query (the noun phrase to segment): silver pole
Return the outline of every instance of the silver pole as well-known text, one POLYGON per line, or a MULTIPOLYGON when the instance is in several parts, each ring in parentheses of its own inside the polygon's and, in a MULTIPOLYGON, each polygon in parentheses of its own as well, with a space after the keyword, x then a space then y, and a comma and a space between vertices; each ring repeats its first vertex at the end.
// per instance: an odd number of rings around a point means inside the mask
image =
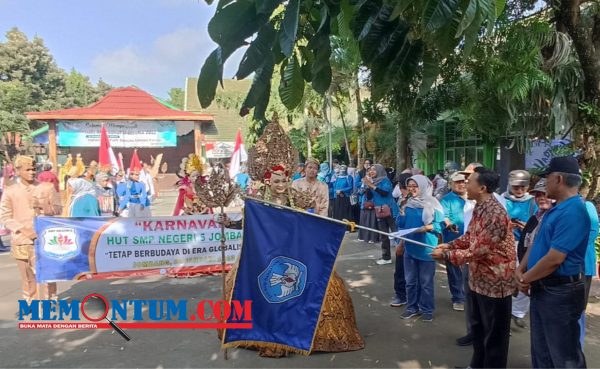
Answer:
MULTIPOLYGON (((243 196, 244 200, 249 200, 259 202, 271 206, 285 209, 300 213, 332 222, 348 226, 350 223, 335 219, 334 219, 317 214, 308 212, 287 206, 277 204, 264 200, 256 198, 249 196, 243 196)), ((437 247, 423 243, 399 236, 396 236, 391 233, 387 233, 379 230, 358 225, 355 225, 356 228, 362 229, 380 234, 385 236, 394 238, 398 239, 418 245, 424 247, 434 249, 437 247)))

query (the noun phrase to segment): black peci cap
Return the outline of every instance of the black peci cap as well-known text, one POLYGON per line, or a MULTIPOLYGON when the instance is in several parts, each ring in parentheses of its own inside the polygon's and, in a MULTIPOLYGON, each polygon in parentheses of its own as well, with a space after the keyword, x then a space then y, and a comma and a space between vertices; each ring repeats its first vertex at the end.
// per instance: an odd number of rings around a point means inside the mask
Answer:
POLYGON ((576 158, 572 156, 566 156, 562 157, 558 157, 552 158, 549 164, 539 175, 541 177, 545 177, 551 173, 555 172, 559 172, 571 174, 581 175, 581 174, 578 162, 576 158))

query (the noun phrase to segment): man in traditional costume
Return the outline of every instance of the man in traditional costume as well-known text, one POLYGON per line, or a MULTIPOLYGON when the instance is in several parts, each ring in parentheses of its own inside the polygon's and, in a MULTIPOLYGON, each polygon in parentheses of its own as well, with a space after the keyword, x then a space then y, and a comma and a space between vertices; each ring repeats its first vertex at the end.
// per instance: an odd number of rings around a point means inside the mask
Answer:
POLYGON ((34 228, 34 218, 39 215, 46 215, 50 216, 60 214, 61 210, 60 198, 52 183, 45 182, 41 183, 35 179, 35 162, 32 157, 20 156, 15 159, 14 166, 18 177, 15 182, 6 188, 0 202, 0 222, 11 231, 11 254, 16 260, 21 277, 23 299, 29 302, 34 299, 56 299, 57 288, 56 283, 36 284, 35 275, 35 260, 34 241, 37 237, 34 228))
MULTIPOLYGON (((306 209, 312 208, 320 215, 327 215, 328 203, 328 192, 327 185, 316 180, 318 162, 313 159, 307 161, 307 177, 294 182, 300 184, 297 189, 290 189, 290 170, 296 167, 297 152, 293 147, 290 140, 277 121, 272 121, 265 129, 263 134, 256 144, 249 152, 249 173, 253 181, 260 181, 264 184, 260 192, 262 198, 278 204, 306 209)), ((313 351, 335 352, 354 351, 364 348, 364 342, 357 328, 352 300, 339 275, 334 272, 330 280, 324 300, 314 340, 313 351)), ((287 356, 290 350, 281 345, 266 342, 261 344, 252 344, 244 347, 258 349, 262 357, 278 357, 287 356)), ((238 264, 236 264, 228 275, 226 283, 226 294, 229 296, 233 287, 238 264)), ((236 222, 228 225, 241 227, 241 222, 236 222)), ((231 222, 225 218, 226 224, 231 222)))
POLYGON ((320 164, 318 160, 314 158, 308 158, 305 163, 305 177, 295 180, 292 184, 292 188, 298 191, 307 192, 315 192, 315 206, 314 213, 324 216, 328 216, 329 200, 329 190, 327 184, 317 179, 317 175, 319 171, 320 164))

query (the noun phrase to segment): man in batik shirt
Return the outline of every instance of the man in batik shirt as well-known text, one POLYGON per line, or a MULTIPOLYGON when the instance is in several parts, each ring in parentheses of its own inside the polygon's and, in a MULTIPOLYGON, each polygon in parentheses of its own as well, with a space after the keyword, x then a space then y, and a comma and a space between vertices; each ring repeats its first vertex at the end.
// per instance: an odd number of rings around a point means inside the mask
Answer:
POLYGON ((509 217, 506 211, 492 193, 498 188, 499 177, 495 172, 479 166, 467 181, 467 198, 476 201, 473 217, 465 234, 452 242, 439 245, 432 254, 433 259, 448 261, 455 265, 469 264, 469 285, 472 291, 470 297, 473 308, 470 316, 472 328, 474 352, 469 367, 478 368, 505 368, 507 364, 511 317, 512 294, 517 290, 513 275, 516 268, 516 253, 514 245, 514 237, 509 217))

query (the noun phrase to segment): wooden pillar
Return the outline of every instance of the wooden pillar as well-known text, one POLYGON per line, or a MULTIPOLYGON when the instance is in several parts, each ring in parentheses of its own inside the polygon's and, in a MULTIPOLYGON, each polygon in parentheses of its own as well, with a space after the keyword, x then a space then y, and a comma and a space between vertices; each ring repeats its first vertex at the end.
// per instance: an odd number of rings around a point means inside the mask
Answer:
POLYGON ((56 128, 56 122, 53 120, 49 120, 48 123, 49 126, 48 135, 49 140, 48 147, 49 160, 52 162, 54 171, 58 170, 57 153, 56 128))
POLYGON ((201 125, 201 121, 194 121, 194 144, 195 154, 199 157, 201 157, 202 153, 202 144, 201 125))

